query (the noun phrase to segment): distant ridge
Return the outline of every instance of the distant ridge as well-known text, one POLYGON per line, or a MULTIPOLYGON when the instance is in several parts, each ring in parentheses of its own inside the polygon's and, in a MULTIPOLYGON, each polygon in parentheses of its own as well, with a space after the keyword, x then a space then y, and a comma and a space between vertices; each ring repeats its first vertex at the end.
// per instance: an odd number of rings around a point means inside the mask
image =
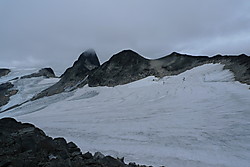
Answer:
MULTIPOLYGON (((244 54, 236 56, 230 55, 223 56, 221 55, 217 55, 212 57, 204 56, 195 56, 183 54, 175 52, 161 58, 152 60, 145 58, 132 50, 124 50, 114 55, 107 61, 101 65, 96 53, 92 48, 82 53, 74 63, 72 67, 68 68, 60 77, 61 78, 57 83, 35 95, 31 100, 41 99, 40 98, 74 90, 88 84, 90 87, 103 86, 113 87, 113 86, 125 84, 151 76, 155 76, 160 78, 166 76, 177 75, 198 66, 210 63, 218 63, 224 65, 224 69, 228 69, 234 73, 235 79, 237 81, 250 85, 250 57, 244 54)), ((44 71, 38 71, 45 76, 48 75, 54 77, 53 69, 45 69, 45 74, 44 71)), ((30 75, 32 76, 37 76, 38 72, 30 75)), ((15 106, 19 106, 29 101, 27 101, 21 104, 15 106)), ((6 110, 12 109, 14 106, 6 110)), ((24 77, 30 77, 29 75, 24 77)))
POLYGON ((176 75, 201 65, 209 63, 216 63, 225 64, 224 68, 232 71, 235 76, 235 80, 239 81, 243 83, 250 84, 250 57, 244 54, 237 56, 225 56, 217 55, 213 57, 203 56, 195 56, 183 54, 175 52, 161 58, 153 60, 147 59, 132 50, 124 50, 114 55, 106 62, 101 65, 95 52, 92 48, 82 53, 72 67, 68 68, 61 77, 60 81, 51 87, 43 91, 34 97, 33 100, 46 96, 49 96, 60 93, 64 91, 70 91, 83 86, 87 84, 92 87, 101 86, 111 86, 111 87, 128 83, 150 76, 163 77, 165 76, 176 75))

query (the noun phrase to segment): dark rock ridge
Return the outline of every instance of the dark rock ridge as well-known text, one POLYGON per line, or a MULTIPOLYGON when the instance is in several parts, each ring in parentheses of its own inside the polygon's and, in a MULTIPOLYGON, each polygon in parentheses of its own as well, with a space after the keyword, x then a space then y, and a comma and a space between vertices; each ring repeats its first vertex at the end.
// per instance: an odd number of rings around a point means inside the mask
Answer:
POLYGON ((37 77, 41 77, 42 76, 47 78, 51 78, 56 77, 54 71, 50 68, 44 68, 35 73, 33 73, 29 75, 22 76, 21 79, 30 78, 37 77))
POLYGON ((235 56, 222 56, 218 55, 213 57, 201 56, 192 56, 178 53, 174 52, 167 56, 163 57, 159 59, 153 60, 146 59, 134 52, 130 50, 125 50, 115 55, 109 60, 102 65, 90 74, 88 78, 88 82, 89 86, 114 86, 128 83, 150 76, 163 77, 165 76, 176 75, 198 66, 209 63, 220 63, 225 65, 224 69, 225 68, 231 70, 235 75, 235 79, 243 83, 250 84, 250 57, 245 55, 235 56))
POLYGON ((125 50, 112 56, 109 60, 100 66, 100 64, 95 52, 92 49, 91 51, 87 51, 81 54, 79 58, 72 67, 68 68, 62 76, 60 81, 51 87, 43 91, 34 97, 33 100, 46 96, 49 96, 66 91, 70 91, 83 86, 87 84, 92 87, 99 86, 114 86, 128 83, 150 76, 163 77, 165 76, 176 75, 198 66, 209 63, 220 63, 225 65, 224 68, 231 70, 234 74, 236 80, 250 85, 250 57, 244 54, 237 56, 224 56, 218 55, 213 57, 201 56, 193 56, 174 52, 164 57, 158 59, 152 60, 147 59, 141 56, 137 53, 131 50, 125 50))
POLYGON ((146 59, 135 52, 131 50, 125 50, 111 57, 108 61, 103 64, 98 68, 91 73, 88 78, 88 84, 91 86, 114 86, 127 83, 144 78, 150 75, 154 75, 154 71, 150 68, 150 60, 146 59))
POLYGON ((10 99, 10 96, 14 95, 19 91, 15 89, 11 89, 15 86, 12 83, 8 82, 0 84, 0 107, 7 104, 10 99))
POLYGON ((0 68, 0 77, 7 75, 12 71, 9 69, 4 68, 0 68))
POLYGON ((100 67, 100 63, 98 58, 94 50, 90 49, 81 54, 78 59, 78 60, 74 62, 73 66, 67 69, 61 76, 61 78, 59 82, 52 86, 47 89, 44 90, 40 93, 31 99, 33 100, 46 96, 50 96, 56 94, 66 91, 70 91, 82 86, 86 85, 88 81, 87 79, 89 74, 96 68, 100 67))
POLYGON ((114 158, 110 156, 105 156, 99 152, 98 152, 93 155, 89 152, 82 154, 81 150, 72 142, 67 143, 64 138, 54 138, 49 137, 41 130, 31 124, 18 122, 12 118, 4 118, 0 120, 0 129, 1 127, 0 136, 0 167, 54 167, 141 167, 135 163, 125 164, 123 159, 114 158))

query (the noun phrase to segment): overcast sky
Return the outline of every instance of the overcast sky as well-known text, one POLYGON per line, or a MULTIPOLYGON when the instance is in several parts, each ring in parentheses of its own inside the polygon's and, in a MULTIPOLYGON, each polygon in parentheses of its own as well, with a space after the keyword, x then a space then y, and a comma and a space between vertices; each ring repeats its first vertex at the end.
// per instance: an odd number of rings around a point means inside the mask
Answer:
POLYGON ((112 55, 124 49, 130 48, 142 55, 149 58, 158 58, 166 55, 174 51, 184 53, 197 55, 236 54, 244 53, 250 55, 250 0, 0 0, 0 67, 19 66, 28 66, 51 67, 56 70, 63 70, 70 66, 77 59, 81 52, 89 48, 95 49, 101 62, 108 60, 112 55))

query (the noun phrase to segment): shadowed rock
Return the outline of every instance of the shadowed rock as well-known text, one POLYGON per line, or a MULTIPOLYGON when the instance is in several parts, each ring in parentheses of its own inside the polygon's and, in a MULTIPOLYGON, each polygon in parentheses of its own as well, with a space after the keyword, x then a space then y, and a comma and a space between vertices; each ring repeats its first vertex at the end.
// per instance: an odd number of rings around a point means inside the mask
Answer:
POLYGON ((36 167, 40 166, 47 167, 99 167, 140 167, 140 166, 130 162, 129 166, 119 159, 116 159, 110 156, 105 156, 100 153, 96 153, 95 155, 103 155, 101 156, 94 156, 89 152, 82 154, 81 150, 72 142, 67 143, 67 141, 63 138, 54 138, 49 137, 41 130, 31 124, 18 122, 12 118, 4 118, 0 120, 0 125, 1 129, 0 134, 0 167, 21 167, 25 166, 30 167, 36 167))
POLYGON ((228 69, 234 73, 235 79, 237 81, 241 81, 239 82, 244 83, 250 85, 250 56, 244 55, 246 54, 242 54, 238 56, 224 56, 218 55, 211 58, 213 63, 220 63, 225 65, 224 68, 227 69, 228 69))
POLYGON ((149 60, 144 58, 135 52, 131 50, 125 50, 111 57, 108 61, 103 64, 89 75, 89 83, 88 81, 89 86, 114 86, 131 82, 132 81, 144 78, 150 75, 153 75, 154 73, 155 72, 150 69, 150 62, 149 60))
POLYGON ((0 107, 7 104, 9 101, 11 96, 16 94, 18 91, 14 89, 10 89, 14 87, 15 86, 11 83, 9 82, 5 82, 7 83, 0 84, 0 107))
POLYGON ((55 84, 47 89, 44 90, 40 93, 31 99, 33 100, 46 96, 50 96, 56 94, 66 91, 70 91, 83 86, 88 82, 87 78, 91 71, 100 66, 100 63, 98 58, 94 50, 87 50, 80 55, 77 61, 74 62, 73 66, 67 69, 61 76, 61 77, 60 81, 55 84))
POLYGON ((51 78, 52 76, 52 78, 56 76, 55 75, 54 71, 50 68, 44 68, 35 73, 33 73, 29 75, 22 76, 21 79, 30 78, 37 77, 41 77, 42 76, 47 78, 51 78))
POLYGON ((0 77, 7 75, 12 71, 9 69, 4 68, 0 68, 0 77))

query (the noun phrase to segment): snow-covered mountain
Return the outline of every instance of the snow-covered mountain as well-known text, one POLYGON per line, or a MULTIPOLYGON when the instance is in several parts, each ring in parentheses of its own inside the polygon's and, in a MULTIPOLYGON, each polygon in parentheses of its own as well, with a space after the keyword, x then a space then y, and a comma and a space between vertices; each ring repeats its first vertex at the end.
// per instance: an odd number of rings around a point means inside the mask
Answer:
MULTIPOLYGON (((235 74, 230 71, 222 64, 209 64, 205 63, 175 75, 173 74, 162 77, 148 76, 142 79, 125 84, 112 87, 102 86, 91 87, 87 85, 71 91, 66 91, 50 96, 28 101, 41 91, 50 87, 59 81, 59 78, 33 77, 10 81, 18 91, 15 95, 11 96, 8 104, 2 106, 1 111, 26 101, 23 105, 18 106, 5 112, 0 113, 0 117, 13 117, 20 121, 34 124, 45 131, 49 135, 55 137, 64 137, 68 140, 77 143, 83 152, 88 151, 94 152, 99 151, 108 155, 120 157, 125 157, 125 161, 133 161, 137 163, 156 166, 183 167, 239 167, 248 167, 250 163, 250 94, 249 85, 235 81, 235 74)), ((8 75, 0 78, 0 84, 14 78, 33 73, 39 69, 19 70, 12 70, 8 75)), ((157 65, 160 61, 154 61, 153 66, 157 65)))

